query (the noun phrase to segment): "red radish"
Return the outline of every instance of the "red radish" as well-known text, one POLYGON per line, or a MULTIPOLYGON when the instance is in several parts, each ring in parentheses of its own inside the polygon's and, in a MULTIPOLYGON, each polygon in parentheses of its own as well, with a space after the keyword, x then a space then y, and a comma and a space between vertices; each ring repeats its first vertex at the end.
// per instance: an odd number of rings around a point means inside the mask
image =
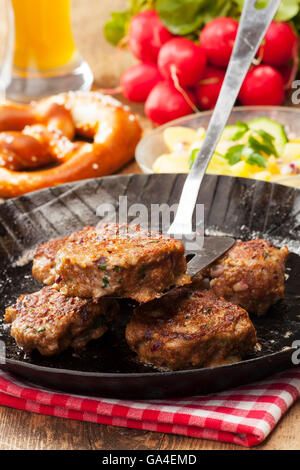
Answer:
POLYGON ((125 71, 122 76, 120 82, 122 91, 125 98, 131 101, 138 102, 145 102, 150 92, 157 83, 163 80, 161 75, 156 65, 152 63, 140 63, 135 65, 134 65, 125 71))
POLYGON ((156 11, 152 10, 146 10, 148 11, 143 11, 134 16, 130 23, 129 34, 129 47, 133 55, 139 59, 146 62, 156 62, 159 50, 163 44, 173 37, 173 36, 166 28, 161 21, 156 11))
POLYGON ((196 97, 194 92, 190 90, 185 90, 186 98, 176 89, 172 83, 165 81, 156 85, 150 93, 145 104, 145 115, 156 124, 160 125, 172 120, 191 113, 194 112, 190 103, 196 103, 196 97))
POLYGON ((286 65, 293 56, 298 39, 291 26, 287 23, 273 21, 270 25, 267 31, 263 42, 258 51, 258 57, 261 57, 263 63, 274 66, 281 66, 286 65))
POLYGON ((283 80, 279 72, 273 68, 267 65, 261 65, 252 68, 247 74, 239 94, 239 100, 244 105, 279 105, 283 102, 284 96, 284 85, 283 80))
POLYGON ((206 54, 209 62, 214 65, 224 67, 228 65, 232 51, 238 28, 238 22, 232 18, 224 17, 219 17, 208 23, 203 29, 200 34, 200 44, 206 54))
POLYGON ((281 75, 283 79, 284 85, 285 90, 288 90, 292 88, 292 84, 296 77, 298 70, 299 61, 298 57, 295 57, 295 60, 294 60, 292 65, 289 64, 281 67, 277 67, 277 69, 281 75))
POLYGON ((158 57, 158 67, 162 75, 167 79, 174 81, 174 76, 176 76, 179 84, 182 87, 194 85, 201 79, 206 63, 206 57, 202 49, 198 45, 187 39, 178 37, 170 40, 161 47, 158 57))
POLYGON ((225 75, 225 71, 222 69, 210 66, 205 69, 203 77, 200 81, 196 87, 196 92, 200 108, 205 110, 212 109, 215 105, 219 95, 225 75))
POLYGON ((284 66, 275 68, 278 70, 282 77, 283 78, 284 86, 286 86, 290 80, 290 76, 291 76, 292 69, 291 65, 286 65, 284 66))

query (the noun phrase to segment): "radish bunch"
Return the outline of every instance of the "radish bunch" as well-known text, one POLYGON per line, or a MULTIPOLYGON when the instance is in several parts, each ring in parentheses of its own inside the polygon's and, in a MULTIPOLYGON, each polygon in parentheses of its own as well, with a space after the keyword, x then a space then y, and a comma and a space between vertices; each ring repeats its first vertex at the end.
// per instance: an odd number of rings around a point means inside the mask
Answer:
MULTIPOLYGON (((125 71, 121 79, 121 88, 124 95, 130 101, 145 102, 145 113, 154 123, 160 125, 199 109, 207 110, 215 106, 230 58, 238 28, 238 22, 232 18, 222 17, 210 21, 200 32, 198 44, 182 37, 172 35, 162 23, 156 11, 148 10, 139 13, 131 20, 128 36, 129 49, 140 62, 125 71)), ((247 74, 239 95, 240 103, 246 105, 280 105, 284 98, 284 88, 289 85, 297 68, 291 64, 297 55, 298 38, 289 24, 275 21, 270 25, 263 42, 257 54, 256 63, 247 74)))
POLYGON ((281 105, 284 99, 284 91, 289 88, 296 75, 298 67, 298 38, 290 25, 286 23, 273 21, 269 27, 265 37, 257 53, 257 59, 260 64, 250 69, 246 76, 239 95, 239 101, 244 105, 281 105))
POLYGON ((159 125, 197 110, 196 106, 197 100, 195 87, 200 81, 204 75, 207 61, 206 56, 201 47, 188 39, 173 36, 166 29, 155 11, 149 10, 137 14, 131 22, 128 39, 129 49, 141 62, 125 71, 121 79, 121 88, 124 96, 131 101, 140 102, 145 102, 145 112, 148 118, 159 125))

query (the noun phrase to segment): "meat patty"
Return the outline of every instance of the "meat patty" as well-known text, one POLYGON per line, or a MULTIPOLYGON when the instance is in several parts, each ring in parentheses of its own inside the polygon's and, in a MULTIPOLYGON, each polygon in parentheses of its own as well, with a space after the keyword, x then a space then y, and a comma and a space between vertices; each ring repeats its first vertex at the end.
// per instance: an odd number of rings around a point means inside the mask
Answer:
POLYGON ((137 226, 131 227, 126 225, 104 224, 98 227, 88 227, 65 239, 47 243, 38 248, 34 259, 33 274, 39 280, 47 284, 51 284, 62 293, 66 295, 97 299, 106 295, 115 295, 134 299, 139 302, 146 302, 158 296, 165 290, 175 285, 180 286, 190 282, 190 278, 186 274, 186 262, 184 254, 184 248, 181 241, 166 237, 158 233, 149 233, 137 226))
POLYGON ((64 244, 68 240, 72 240, 81 239, 83 233, 93 229, 90 225, 78 232, 75 232, 67 237, 48 241, 38 246, 35 251, 32 272, 34 277, 41 282, 47 285, 51 285, 55 283, 57 276, 55 272, 55 265, 56 255, 58 251, 64 244))
POLYGON ((217 296, 239 305, 246 310, 259 316, 265 314, 269 307, 284 297, 285 264, 289 251, 286 245, 279 249, 274 246, 271 242, 261 239, 246 241, 237 241, 233 247, 225 254, 193 279, 193 285, 200 286, 204 277, 210 278, 210 287, 217 296))
POLYGON ((71 346, 75 349, 79 349, 85 346, 89 341, 100 337, 106 332, 109 323, 118 310, 118 305, 115 300, 105 298, 96 303, 86 299, 65 296, 50 287, 45 287, 36 293, 21 295, 17 300, 16 304, 7 308, 4 317, 5 321, 11 323, 11 334, 15 339, 18 345, 28 352, 36 348, 43 355, 49 356, 57 354, 71 346))
POLYGON ((225 364, 238 360, 253 349, 257 341, 255 329, 246 311, 238 306, 218 298, 211 291, 202 291, 185 287, 172 291, 161 298, 140 306, 135 311, 126 329, 126 339, 130 348, 137 353, 139 360, 143 363, 150 364, 162 370, 176 370, 225 364))

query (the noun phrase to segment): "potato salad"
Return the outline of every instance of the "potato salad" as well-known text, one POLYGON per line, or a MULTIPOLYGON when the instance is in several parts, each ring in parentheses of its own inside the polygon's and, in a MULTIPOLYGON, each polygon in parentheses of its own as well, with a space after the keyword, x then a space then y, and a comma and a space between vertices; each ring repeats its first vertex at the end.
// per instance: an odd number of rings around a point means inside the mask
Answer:
MULTIPOLYGON (((280 123, 264 117, 260 117, 246 123, 239 121, 234 125, 226 126, 208 167, 207 173, 251 178, 268 181, 279 181, 283 178, 300 174, 300 138, 288 138, 285 128, 280 123)), ((168 151, 156 159, 152 170, 156 173, 189 173, 198 151, 201 147, 206 132, 204 128, 194 129, 187 127, 175 126, 167 128, 164 132, 164 140, 168 151)), ((291 181, 296 179, 292 177, 291 181)))

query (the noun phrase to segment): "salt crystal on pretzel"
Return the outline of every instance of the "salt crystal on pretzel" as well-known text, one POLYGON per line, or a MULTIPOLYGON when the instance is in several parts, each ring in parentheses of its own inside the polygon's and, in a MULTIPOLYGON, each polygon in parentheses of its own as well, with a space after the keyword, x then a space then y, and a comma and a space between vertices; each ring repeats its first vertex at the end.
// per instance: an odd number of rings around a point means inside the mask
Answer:
POLYGON ((9 103, 0 106, 0 197, 15 197, 28 192, 60 184, 88 178, 104 176, 113 173, 130 161, 134 153, 135 148, 141 136, 141 128, 136 118, 128 108, 115 99, 97 92, 69 92, 57 95, 26 105, 21 105, 9 103), (92 139, 93 143, 77 140, 73 141, 74 135, 77 138, 92 139), (40 168, 52 164, 51 168, 40 168), (23 171, 28 169, 32 171, 23 171))

